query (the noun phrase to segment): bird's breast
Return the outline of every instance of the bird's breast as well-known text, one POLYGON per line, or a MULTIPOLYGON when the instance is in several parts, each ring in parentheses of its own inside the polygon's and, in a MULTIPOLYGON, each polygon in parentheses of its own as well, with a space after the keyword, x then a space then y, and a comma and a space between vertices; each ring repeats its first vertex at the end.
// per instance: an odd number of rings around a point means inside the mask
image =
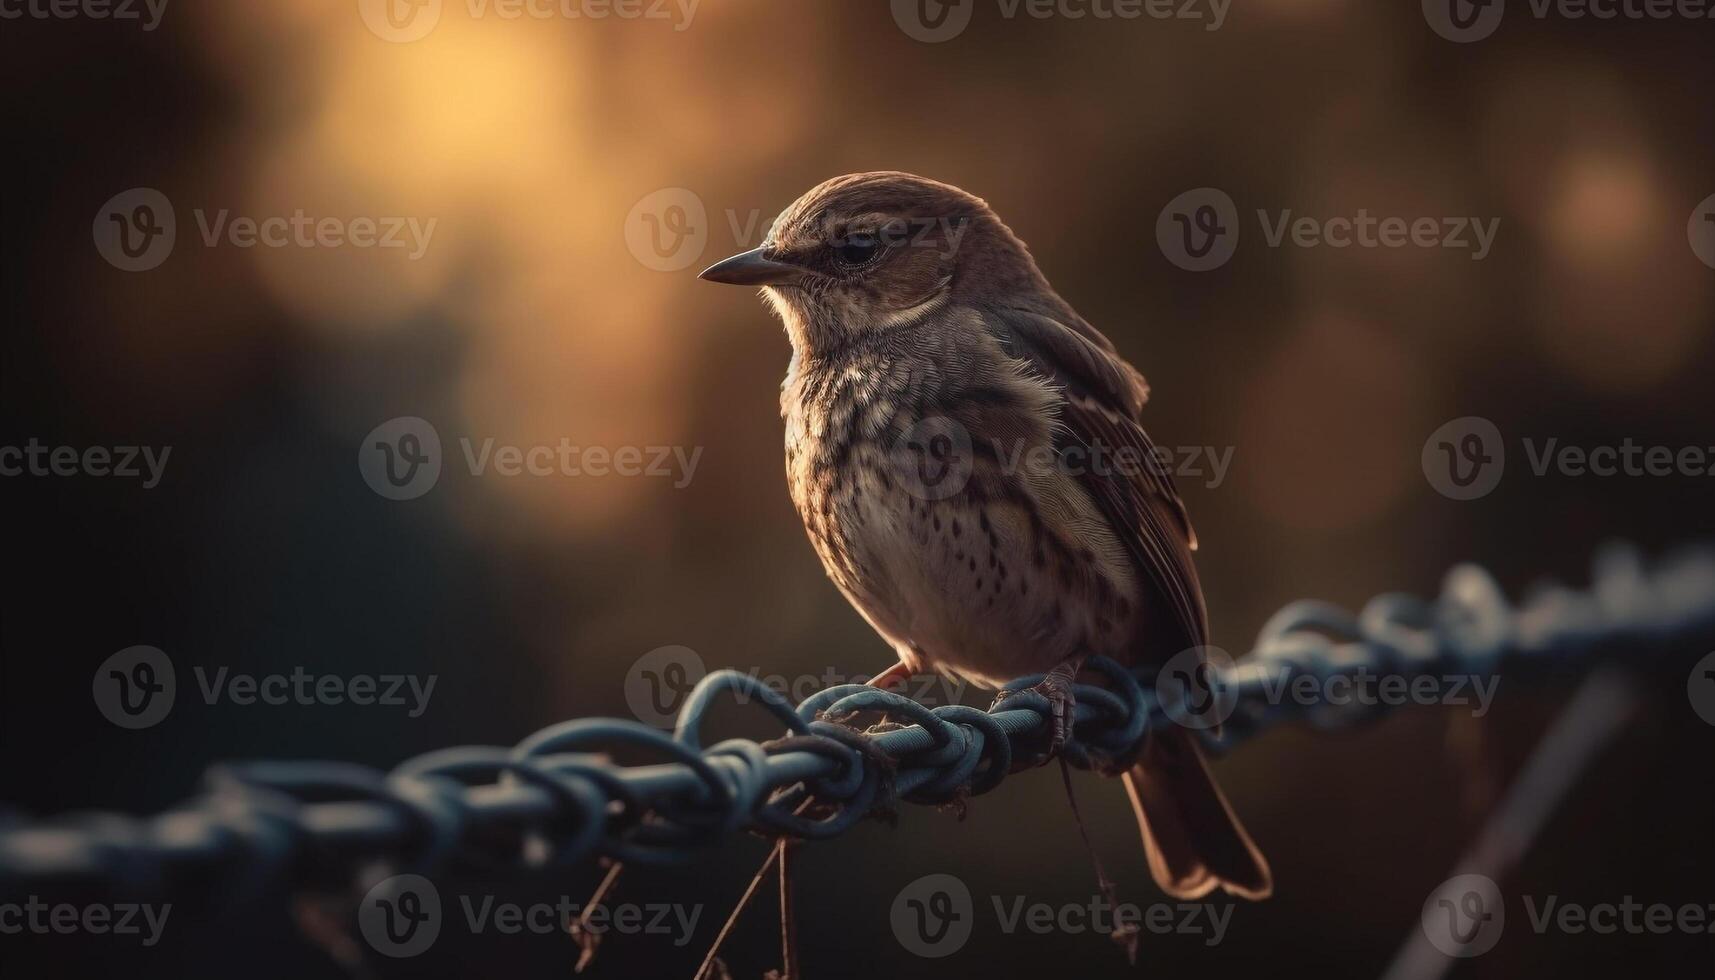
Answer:
POLYGON ((1133 627, 1137 581, 1122 546, 1081 487, 1051 464, 1055 393, 997 361, 967 355, 959 360, 972 367, 956 378, 930 357, 896 356, 802 372, 783 389, 788 482, 812 544, 833 581, 877 630, 896 646, 913 648, 937 665, 991 685, 1046 668, 1081 650, 1120 655, 1133 627))

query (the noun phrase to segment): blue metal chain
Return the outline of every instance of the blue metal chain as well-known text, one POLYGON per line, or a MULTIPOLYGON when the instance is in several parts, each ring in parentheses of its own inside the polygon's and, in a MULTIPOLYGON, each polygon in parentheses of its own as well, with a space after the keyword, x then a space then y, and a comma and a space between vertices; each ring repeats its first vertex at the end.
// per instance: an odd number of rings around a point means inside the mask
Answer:
MULTIPOLYGON (((224 904, 305 884, 349 885, 353 869, 384 859, 397 870, 428 874, 449 868, 526 869, 575 865, 601 855, 629 863, 679 863, 743 830, 825 840, 900 802, 937 804, 990 791, 1024 758, 1041 750, 1049 705, 1025 677, 1008 686, 1017 694, 989 711, 956 704, 931 708, 896 693, 849 684, 822 690, 794 708, 761 680, 719 670, 694 688, 671 735, 633 721, 585 718, 550 726, 513 747, 470 746, 427 753, 386 772, 329 761, 225 766, 209 772, 202 795, 156 817, 84 816, 50 823, 0 822, 0 899, 74 889, 132 896, 220 895, 224 904), (736 739, 705 745, 702 729, 710 708, 729 694, 764 707, 790 734, 768 744, 736 739), (891 723, 864 732, 835 720, 885 711, 891 723), (621 767, 607 754, 622 747, 658 761, 621 767)), ((1581 674, 1598 660, 1653 672, 1715 649, 1715 549, 1692 549, 1647 570, 1633 551, 1615 547, 1598 558, 1588 591, 1545 586, 1515 607, 1487 572, 1470 565, 1454 569, 1435 601, 1397 594, 1379 596, 1355 615, 1321 602, 1293 602, 1267 622, 1251 655, 1216 669, 1212 687, 1229 700, 1230 714, 1209 747, 1222 752, 1286 720, 1325 730, 1345 728, 1391 709, 1384 699, 1301 699, 1282 695, 1308 677, 1318 690, 1337 680, 1440 677, 1493 678, 1533 685, 1553 676, 1581 674)), ((1110 660, 1090 664, 1108 683, 1078 686, 1074 736, 1063 751, 1075 766, 1099 766, 1135 751, 1148 731, 1176 724, 1157 696, 1154 676, 1137 677, 1110 660)))

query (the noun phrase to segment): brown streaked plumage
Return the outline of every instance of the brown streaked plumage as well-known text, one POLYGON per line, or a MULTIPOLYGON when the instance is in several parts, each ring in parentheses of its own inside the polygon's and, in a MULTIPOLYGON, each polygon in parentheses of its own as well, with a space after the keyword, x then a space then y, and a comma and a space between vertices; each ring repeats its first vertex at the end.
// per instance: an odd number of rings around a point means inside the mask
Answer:
MULTIPOLYGON (((702 274, 712 280, 758 286, 784 322, 794 355, 782 392, 789 488, 815 548, 834 583, 898 654, 900 672, 947 671, 993 687, 1026 673, 1048 673, 1040 689, 1055 707, 1054 749, 1070 720, 1072 676, 1091 654, 1146 668, 1207 642, 1206 614, 1192 556, 1196 541, 1181 499, 1156 459, 1139 417, 1149 392, 1142 376, 1050 287, 1023 244, 982 201, 952 186, 903 173, 881 172, 837 177, 810 191, 780 214, 762 247, 719 263, 702 274)), ((1126 775, 1154 877, 1172 896, 1198 897, 1218 888, 1259 899, 1273 888, 1268 866, 1219 793, 1188 730, 1154 735, 1126 775)))

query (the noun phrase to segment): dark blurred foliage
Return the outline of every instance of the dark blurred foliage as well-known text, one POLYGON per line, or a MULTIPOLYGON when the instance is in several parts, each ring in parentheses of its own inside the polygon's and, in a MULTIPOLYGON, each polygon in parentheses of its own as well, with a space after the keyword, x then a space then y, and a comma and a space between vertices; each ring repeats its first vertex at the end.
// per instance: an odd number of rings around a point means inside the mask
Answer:
MULTIPOLYGON (((447 744, 506 743, 564 717, 628 714, 624 679, 646 650, 682 643, 709 664, 782 675, 874 672, 890 654, 823 577, 784 492, 776 401, 787 345, 754 296, 638 262, 624 236, 635 203, 664 188, 686 188, 707 207, 706 262, 759 240, 741 233, 826 176, 896 168, 949 180, 986 198, 1027 242, 1058 289, 1153 381, 1147 425, 1163 445, 1234 447, 1225 482, 1185 481, 1217 642, 1236 652, 1280 603, 1307 595, 1353 605, 1382 590, 1433 591, 1450 563, 1480 560, 1515 594, 1543 575, 1582 581, 1590 551, 1612 537, 1659 549, 1715 530, 1710 479, 1532 476, 1519 440, 1710 446, 1715 275, 1687 248, 1686 218, 1715 188, 1711 28, 1702 22, 1535 19, 1516 9, 1492 39, 1459 46, 1436 37, 1413 2, 1240 0, 1219 32, 1194 22, 1006 19, 983 1, 965 35, 942 45, 912 41, 879 2, 705 2, 686 31, 653 20, 473 20, 455 3, 428 39, 390 45, 367 30, 348 0, 176 1, 156 32, 102 20, 0 22, 5 90, 3 444, 173 446, 162 485, 90 478, 6 478, 0 798, 37 815, 89 807, 148 813, 189 795, 204 767, 228 758, 338 758, 380 766, 447 744), (430 710, 202 704, 190 686, 192 664, 244 671, 439 675, 430 710), (1457 249, 1268 248, 1252 216, 1257 208, 1300 214, 1499 217, 1494 252, 1479 263, 1457 249), (393 250, 204 247, 191 212, 437 217, 433 246, 416 262, 393 250), (451 447, 461 435, 507 443, 702 447, 694 480, 470 476, 451 447), (88 696, 95 665, 134 643, 164 648, 180 668, 180 705, 163 725, 133 733, 108 725, 88 696), (427 497, 394 503, 369 491, 353 462, 365 432, 403 414, 429 418, 448 443, 448 471, 427 497), (1419 468, 1424 439, 1447 419, 1491 418, 1516 454, 1498 491, 1471 503, 1437 495, 1419 468), (1207 274, 1179 271, 1155 247, 1156 215, 1179 192, 1209 185, 1232 195, 1246 224, 1235 259, 1207 274), (91 245, 91 219, 115 193, 159 188, 178 208, 176 252, 147 274, 117 271, 91 245)), ((1053 771, 1019 777, 957 817, 920 809, 803 852, 799 922, 806 976, 1379 974, 1566 693, 1503 685, 1488 718, 1422 708, 1342 738, 1280 732, 1219 764, 1233 801, 1276 864, 1278 896, 1237 910, 1225 943, 1147 936, 1136 971, 1100 936, 1003 934, 985 909, 989 894, 1085 902, 1094 882, 1053 771), (930 871, 958 874, 979 898, 976 938, 949 960, 918 960, 894 941, 887 912, 901 886, 930 871)), ((1679 673, 1587 778, 1504 888, 1582 901, 1711 902, 1712 729, 1696 720, 1679 673)), ((19 977, 96 969, 123 976, 341 976, 276 904, 256 916, 185 908, 154 950, 74 937, 40 943, 19 977)), ((1710 937, 1540 936, 1513 924, 1497 950, 1456 969, 1460 976, 1687 975, 1710 966, 1710 937)), ((593 976, 687 976, 764 849, 744 840, 685 870, 632 872, 620 897, 704 905, 702 928, 689 946, 614 937, 593 976)), ((377 975, 566 976, 576 951, 564 937, 461 937, 452 929, 430 957, 370 964, 377 975)), ((1080 803, 1124 898, 1155 900, 1118 785, 1080 779, 1080 803)), ((771 896, 745 921, 727 957, 740 978, 777 966, 771 896)), ((491 888, 508 898, 587 893, 594 871, 491 888)), ((734 710, 733 734, 769 730, 734 710)))

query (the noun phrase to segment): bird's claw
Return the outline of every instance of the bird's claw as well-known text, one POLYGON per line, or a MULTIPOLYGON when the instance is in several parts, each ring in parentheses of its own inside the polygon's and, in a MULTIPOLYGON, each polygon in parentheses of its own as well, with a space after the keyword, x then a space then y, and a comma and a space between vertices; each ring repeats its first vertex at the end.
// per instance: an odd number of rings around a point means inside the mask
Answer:
POLYGON ((1027 692, 1034 692, 1042 695, 1049 702, 1049 739, 1046 754, 1035 763, 1040 766, 1058 755, 1071 736, 1076 704, 1071 677, 1058 669, 1047 674, 1043 680, 1028 688, 1003 692, 997 696, 990 709, 999 708, 1004 702, 1027 692))

